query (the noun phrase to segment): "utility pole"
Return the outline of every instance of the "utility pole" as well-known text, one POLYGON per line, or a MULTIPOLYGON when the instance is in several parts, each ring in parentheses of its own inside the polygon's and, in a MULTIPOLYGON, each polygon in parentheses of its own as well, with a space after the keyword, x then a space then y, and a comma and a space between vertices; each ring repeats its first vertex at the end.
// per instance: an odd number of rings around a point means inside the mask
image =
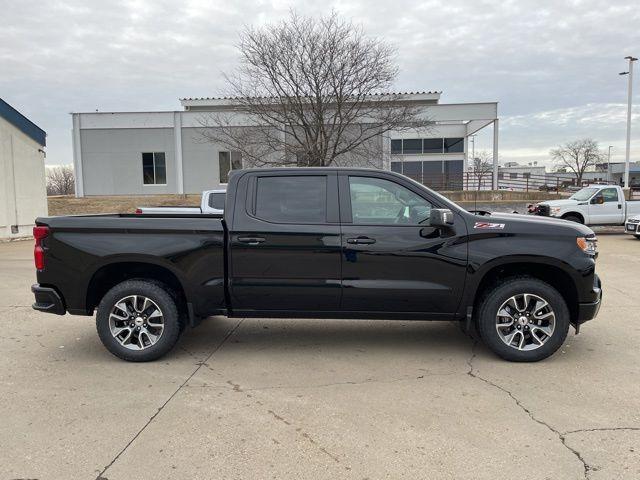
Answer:
POLYGON ((628 75, 628 103, 627 120, 626 143, 625 165, 624 182, 624 188, 627 194, 628 194, 630 188, 629 181, 630 159, 630 139, 631 121, 632 99, 633 73, 633 63, 639 59, 631 56, 624 57, 629 63, 628 72, 620 72, 620 75, 628 75))
POLYGON ((608 184, 611 180, 610 164, 611 154, 611 149, 614 147, 610 145, 609 147, 608 145, 608 153, 607 172, 607 182, 608 184))

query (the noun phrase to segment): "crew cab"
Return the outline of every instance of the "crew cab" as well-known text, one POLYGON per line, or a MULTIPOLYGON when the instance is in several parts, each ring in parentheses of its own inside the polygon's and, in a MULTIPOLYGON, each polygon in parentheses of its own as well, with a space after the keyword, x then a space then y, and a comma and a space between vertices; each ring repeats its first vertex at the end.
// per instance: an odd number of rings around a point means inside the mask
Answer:
POLYGON ((529 207, 529 213, 544 216, 550 216, 588 225, 624 225, 628 217, 640 214, 640 201, 626 201, 622 187, 615 185, 590 185, 580 190, 567 199, 545 201, 529 207))
POLYGON ((226 196, 226 190, 222 189, 203 191, 201 201, 201 207, 177 206, 138 207, 135 212, 137 214, 197 214, 203 213, 210 214, 222 214, 224 210, 224 204, 226 196))
POLYGON ((58 314, 92 315, 96 311, 97 332, 106 348, 121 359, 144 362, 161 357, 173 347, 185 325, 195 326, 206 316, 429 320, 461 321, 467 329, 475 324, 484 342, 499 356, 511 361, 535 361, 548 357, 562 345, 571 324, 576 328, 597 315, 601 299, 601 283, 596 273, 597 239, 588 227, 556 219, 512 214, 473 214, 407 177, 388 171, 340 168, 240 169, 230 176, 223 215, 195 214, 113 214, 38 218, 34 229, 37 282, 32 288, 36 310, 58 314))

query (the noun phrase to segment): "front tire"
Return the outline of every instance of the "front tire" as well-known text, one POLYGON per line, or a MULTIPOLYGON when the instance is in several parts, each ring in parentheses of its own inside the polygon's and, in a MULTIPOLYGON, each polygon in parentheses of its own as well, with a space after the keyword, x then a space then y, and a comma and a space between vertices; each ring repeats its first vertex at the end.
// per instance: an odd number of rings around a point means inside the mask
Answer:
POLYGON ((566 338, 570 322, 570 315, 565 301, 560 293, 550 285, 538 279, 527 277, 516 277, 505 280, 488 291, 481 301, 477 319, 478 328, 481 338, 492 351, 505 360, 519 362, 536 362, 551 356, 563 343, 566 338))
POLYGON ((177 341, 181 332, 179 314, 174 300, 167 290, 157 283, 144 280, 128 280, 115 286, 104 295, 97 309, 96 322, 97 332, 104 346, 114 355, 124 360, 138 362, 157 360, 171 350, 177 341))
POLYGON ((568 215, 561 218, 565 219, 565 220, 577 223, 583 224, 583 222, 581 218, 575 215, 568 215))

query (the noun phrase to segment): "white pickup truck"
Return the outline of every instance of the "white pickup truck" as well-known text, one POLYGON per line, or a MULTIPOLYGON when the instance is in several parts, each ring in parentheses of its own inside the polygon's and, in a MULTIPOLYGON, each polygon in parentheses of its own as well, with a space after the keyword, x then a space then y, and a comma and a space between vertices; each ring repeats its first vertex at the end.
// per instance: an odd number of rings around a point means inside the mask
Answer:
POLYGON ((135 211, 136 214, 169 214, 173 213, 182 214, 197 214, 201 213, 206 214, 223 214, 226 195, 226 190, 220 189, 205 191, 202 194, 201 207, 178 206, 137 207, 135 211))
POLYGON ((567 199, 545 201, 529 207, 529 213, 537 215, 556 217, 588 225, 624 225, 628 218, 640 214, 640 201, 633 201, 625 200, 622 188, 615 185, 591 185, 580 190, 567 199))

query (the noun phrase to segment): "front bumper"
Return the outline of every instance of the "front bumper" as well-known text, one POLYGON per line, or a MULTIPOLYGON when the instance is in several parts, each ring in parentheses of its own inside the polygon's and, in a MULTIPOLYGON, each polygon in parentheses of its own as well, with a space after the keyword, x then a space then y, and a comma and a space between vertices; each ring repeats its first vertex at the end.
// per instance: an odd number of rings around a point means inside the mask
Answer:
POLYGON ((65 315, 66 311, 62 297, 58 293, 55 289, 48 287, 44 287, 37 284, 33 284, 31 289, 35 297, 35 303, 33 303, 32 308, 39 311, 61 315, 65 315))
POLYGON ((640 223, 631 222, 627 222, 625 225, 625 233, 635 235, 640 235, 640 230, 639 232, 640 224, 640 223))
POLYGON ((579 303, 578 308, 578 312, 576 324, 579 325, 596 317, 600 308, 602 299, 602 287, 601 282, 597 274, 594 277, 593 293, 596 298, 595 302, 579 303))

